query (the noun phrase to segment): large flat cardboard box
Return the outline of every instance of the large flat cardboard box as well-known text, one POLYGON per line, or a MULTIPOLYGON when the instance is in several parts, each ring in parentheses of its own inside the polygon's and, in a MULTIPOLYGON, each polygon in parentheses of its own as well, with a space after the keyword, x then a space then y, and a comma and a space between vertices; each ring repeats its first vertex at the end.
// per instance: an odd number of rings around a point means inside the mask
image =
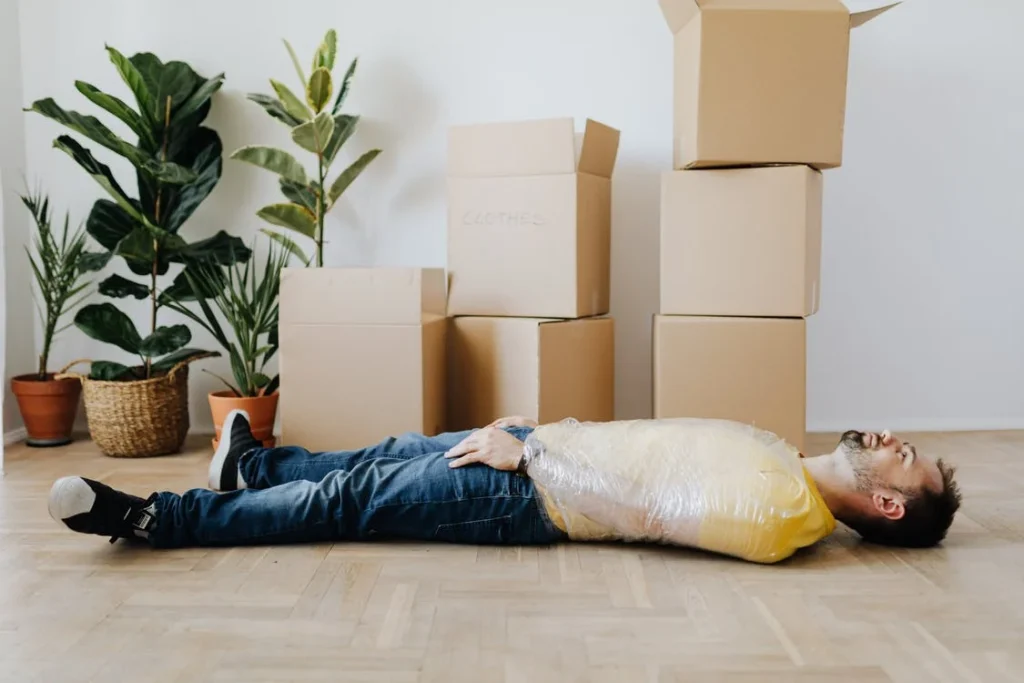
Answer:
POLYGON ((660 312, 664 314, 775 317, 810 317, 819 307, 822 215, 822 173, 807 166, 778 166, 757 168, 673 171, 663 175, 661 200, 660 289, 660 312))
POLYGON ((450 276, 449 315, 467 315, 572 318, 604 315, 609 311, 611 203, 611 178, 618 150, 619 131, 589 119, 582 134, 576 135, 573 118, 458 126, 450 129, 448 155, 448 267, 450 276))
POLYGON ((572 417, 582 421, 608 421, 614 418, 614 321, 610 318, 592 318, 576 320, 482 317, 460 317, 451 319, 449 339, 449 396, 448 412, 450 430, 461 430, 482 427, 501 417, 521 415, 546 423, 572 417))
POLYGON ((773 432, 803 450, 806 427, 806 322, 802 319, 777 319, 658 316, 654 318, 653 341, 653 362, 654 414, 655 418, 688 417, 735 420, 773 432))
POLYGON ((871 9, 852 13, 840 0, 658 0, 674 37, 674 164, 676 169, 785 163, 807 164, 823 169, 842 165, 850 36, 851 28, 857 28, 898 3, 866 3, 871 9))
POLYGON ((389 268, 287 269, 283 272, 280 294, 279 362, 281 377, 280 403, 282 442, 316 451, 357 449, 408 431, 436 434, 444 430, 446 354, 445 279, 444 269, 389 268))

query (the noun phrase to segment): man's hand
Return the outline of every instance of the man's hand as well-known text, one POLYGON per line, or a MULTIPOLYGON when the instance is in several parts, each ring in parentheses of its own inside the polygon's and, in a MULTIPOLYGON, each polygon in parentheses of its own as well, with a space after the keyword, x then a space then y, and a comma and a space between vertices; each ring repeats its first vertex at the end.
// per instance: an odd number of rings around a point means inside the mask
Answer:
POLYGON ((489 428, 501 428, 524 427, 536 428, 538 425, 538 421, 522 416, 512 416, 500 418, 487 426, 489 428))
POLYGON ((487 427, 474 432, 445 454, 446 458, 453 459, 449 466, 455 468, 475 463, 483 464, 497 470, 515 471, 523 454, 524 443, 506 432, 496 427, 487 427))

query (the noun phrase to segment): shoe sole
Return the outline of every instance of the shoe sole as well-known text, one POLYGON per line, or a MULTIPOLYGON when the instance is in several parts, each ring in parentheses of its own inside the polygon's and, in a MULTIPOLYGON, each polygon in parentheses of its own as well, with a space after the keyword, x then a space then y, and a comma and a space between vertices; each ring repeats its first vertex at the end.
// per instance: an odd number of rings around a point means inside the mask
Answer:
POLYGON ((52 486, 48 499, 48 511, 52 519, 66 525, 66 520, 77 515, 91 511, 96 499, 96 495, 92 488, 80 477, 74 476, 68 476, 57 480, 52 486))
POLYGON ((222 491, 220 485, 223 466, 230 449, 230 436, 232 432, 234 420, 239 416, 251 422, 250 417, 246 411, 239 409, 233 409, 225 418, 221 431, 221 438, 211 460, 208 472, 208 484, 210 489, 218 492, 222 491))

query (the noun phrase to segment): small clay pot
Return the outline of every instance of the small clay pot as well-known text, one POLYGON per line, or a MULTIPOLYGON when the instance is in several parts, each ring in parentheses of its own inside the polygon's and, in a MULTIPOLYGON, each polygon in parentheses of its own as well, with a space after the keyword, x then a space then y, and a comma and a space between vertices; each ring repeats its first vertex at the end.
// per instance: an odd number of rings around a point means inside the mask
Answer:
POLYGON ((31 374, 16 376, 11 381, 12 391, 17 400, 20 412, 26 428, 27 435, 26 444, 32 447, 53 447, 66 445, 72 441, 71 436, 78 409, 82 388, 81 383, 76 379, 69 378, 57 380, 53 379, 54 375, 50 372, 43 380, 36 374, 31 374))
POLYGON ((253 435, 263 443, 264 447, 273 447, 276 441, 273 432, 278 403, 279 394, 275 392, 269 396, 255 397, 237 397, 230 391, 225 390, 208 394, 215 430, 215 436, 212 442, 213 448, 217 448, 224 420, 231 411, 235 409, 243 410, 249 415, 253 435))

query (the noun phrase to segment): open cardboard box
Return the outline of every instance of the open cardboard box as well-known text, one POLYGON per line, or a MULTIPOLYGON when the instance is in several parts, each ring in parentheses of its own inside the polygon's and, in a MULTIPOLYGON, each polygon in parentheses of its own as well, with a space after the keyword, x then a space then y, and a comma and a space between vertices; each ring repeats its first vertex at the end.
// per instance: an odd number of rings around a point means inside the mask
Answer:
POLYGON ((836 167, 842 164, 850 32, 900 3, 857 2, 853 12, 839 0, 659 0, 665 18, 674 36, 674 164, 676 169, 785 163, 806 164, 822 169, 836 167))
POLYGON ((448 314, 570 318, 603 315, 609 311, 611 203, 611 178, 618 150, 619 131, 588 119, 583 133, 577 136, 572 117, 540 120, 458 126, 450 129, 448 159, 448 267, 450 275, 448 314))

